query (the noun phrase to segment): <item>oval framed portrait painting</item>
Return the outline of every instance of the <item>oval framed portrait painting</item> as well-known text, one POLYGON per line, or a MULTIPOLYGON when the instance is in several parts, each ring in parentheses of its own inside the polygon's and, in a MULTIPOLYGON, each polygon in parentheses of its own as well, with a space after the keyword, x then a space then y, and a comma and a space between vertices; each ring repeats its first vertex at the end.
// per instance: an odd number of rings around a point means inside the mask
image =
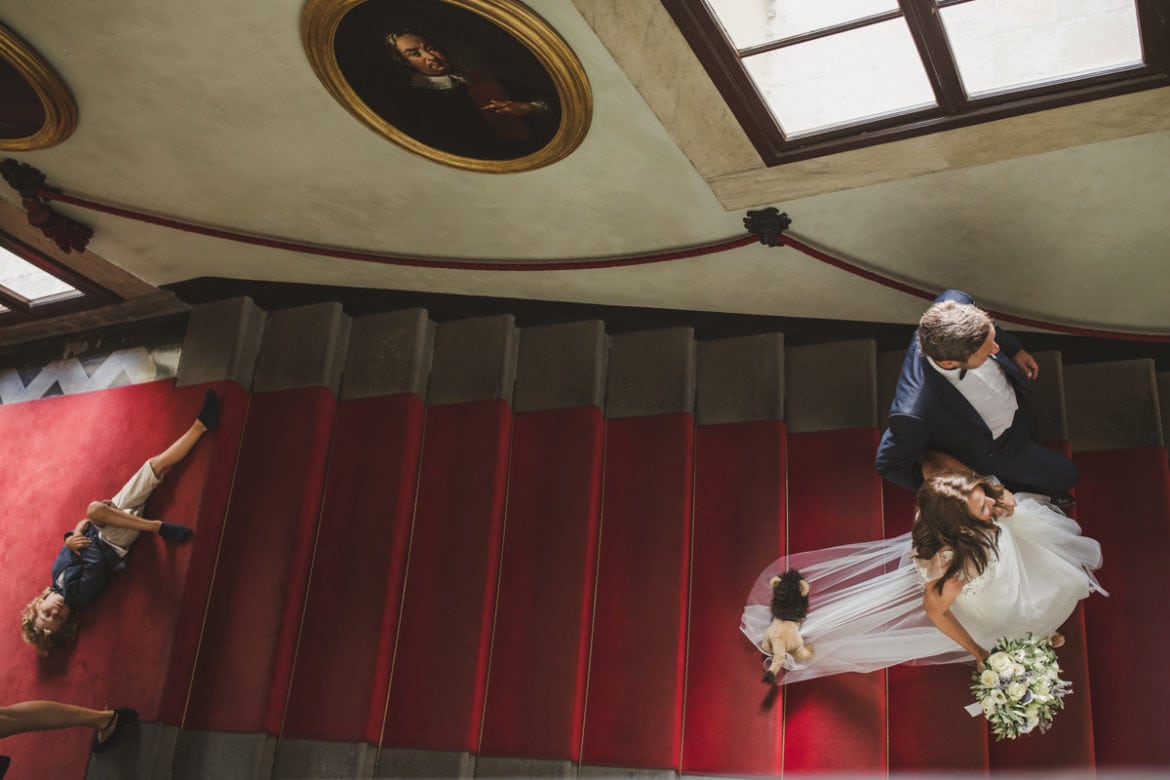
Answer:
POLYGON ((25 151, 46 148, 62 142, 74 131, 78 120, 78 111, 70 91, 58 74, 40 55, 6 27, 0 24, 0 92, 5 98, 0 108, 0 150, 25 151))
POLYGON ((308 0, 302 19, 303 42, 313 68, 329 92, 356 118, 391 141, 421 157, 461 169, 493 173, 533 170, 564 158, 579 145, 589 128, 593 99, 583 67, 568 45, 550 25, 523 4, 509 0, 308 0))

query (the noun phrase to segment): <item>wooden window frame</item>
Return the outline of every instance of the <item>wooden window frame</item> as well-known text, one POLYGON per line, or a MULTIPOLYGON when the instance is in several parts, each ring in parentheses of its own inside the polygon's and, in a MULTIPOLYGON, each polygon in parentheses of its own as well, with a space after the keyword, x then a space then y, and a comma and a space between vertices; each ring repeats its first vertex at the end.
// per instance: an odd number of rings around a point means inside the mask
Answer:
POLYGON ((58 316, 94 308, 122 300, 117 295, 32 247, 0 230, 0 246, 24 260, 77 289, 82 295, 43 304, 31 304, 13 293, 0 283, 0 303, 9 310, 0 314, 0 327, 7 325, 58 316))
MULTIPOLYGON (((934 0, 897 0, 901 13, 891 12, 737 50, 703 0, 661 0, 768 167, 772 166, 1092 100, 1170 85, 1170 5, 1161 0, 1136 0, 1144 66, 968 100, 963 89, 934 0), (832 35, 898 17, 905 17, 938 104, 934 107, 791 139, 785 137, 742 63, 742 57, 832 35)), ((945 8, 974 0, 939 0, 937 7, 945 8)))

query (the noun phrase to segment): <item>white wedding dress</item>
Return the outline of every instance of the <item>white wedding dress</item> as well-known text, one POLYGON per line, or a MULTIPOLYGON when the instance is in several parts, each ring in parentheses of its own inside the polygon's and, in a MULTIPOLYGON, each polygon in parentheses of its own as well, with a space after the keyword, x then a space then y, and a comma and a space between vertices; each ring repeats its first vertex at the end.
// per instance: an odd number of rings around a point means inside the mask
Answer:
MULTIPOLYGON (((771 622, 769 578, 789 568, 797 568, 810 584, 810 608, 801 633, 816 651, 810 660, 799 662, 787 655, 779 683, 789 683, 846 672, 867 672, 902 663, 935 664, 965 661, 972 656, 931 624, 923 608, 923 587, 945 571, 949 549, 927 562, 913 558, 909 532, 896 538, 846 545, 782 557, 762 572, 752 589, 740 628, 757 647, 771 622)), ((966 584, 950 609, 979 645, 989 650, 1001 637, 1048 636, 1070 616, 1079 600, 1096 591, 1108 596, 1091 573, 1102 565, 1099 543, 1081 534, 1078 524, 1050 505, 1047 497, 1020 493, 1013 515, 999 520, 998 552, 984 573, 966 584)))

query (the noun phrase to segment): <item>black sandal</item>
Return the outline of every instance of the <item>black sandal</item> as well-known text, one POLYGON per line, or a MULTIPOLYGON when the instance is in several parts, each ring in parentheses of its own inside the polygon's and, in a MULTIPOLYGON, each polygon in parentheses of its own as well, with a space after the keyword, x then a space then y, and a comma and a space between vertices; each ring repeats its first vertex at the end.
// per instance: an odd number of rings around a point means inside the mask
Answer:
POLYGON ((102 753, 109 750, 122 732, 124 727, 138 722, 139 716, 136 710, 129 708, 117 708, 107 724, 94 732, 91 751, 96 754, 102 753), (107 735, 103 738, 103 733, 107 735))

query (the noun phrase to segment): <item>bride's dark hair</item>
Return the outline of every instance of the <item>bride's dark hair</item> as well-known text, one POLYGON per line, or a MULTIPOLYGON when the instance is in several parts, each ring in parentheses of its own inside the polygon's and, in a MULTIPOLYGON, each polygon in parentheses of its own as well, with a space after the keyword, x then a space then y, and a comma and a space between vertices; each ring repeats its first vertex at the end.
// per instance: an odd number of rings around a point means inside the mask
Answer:
POLYGON ((979 576, 986 569, 992 555, 997 553, 998 526, 972 517, 967 501, 974 488, 981 487, 986 495, 998 501, 1002 498, 1003 489, 985 477, 969 472, 950 471, 934 475, 923 484, 918 493, 918 511, 912 530, 912 539, 916 558, 929 561, 944 548, 950 548, 954 554, 947 569, 932 585, 941 594, 946 581, 960 573, 969 579, 979 576))

